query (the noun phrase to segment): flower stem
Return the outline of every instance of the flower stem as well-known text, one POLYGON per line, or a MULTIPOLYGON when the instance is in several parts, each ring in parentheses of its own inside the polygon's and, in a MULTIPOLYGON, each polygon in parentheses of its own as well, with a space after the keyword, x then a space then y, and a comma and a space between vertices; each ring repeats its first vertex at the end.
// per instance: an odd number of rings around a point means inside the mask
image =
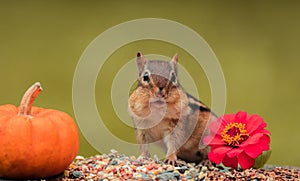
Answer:
POLYGON ((31 111, 32 105, 35 99, 42 90, 41 84, 38 82, 37 82, 31 86, 25 93, 21 101, 19 108, 18 116, 26 116, 31 117, 31 111))

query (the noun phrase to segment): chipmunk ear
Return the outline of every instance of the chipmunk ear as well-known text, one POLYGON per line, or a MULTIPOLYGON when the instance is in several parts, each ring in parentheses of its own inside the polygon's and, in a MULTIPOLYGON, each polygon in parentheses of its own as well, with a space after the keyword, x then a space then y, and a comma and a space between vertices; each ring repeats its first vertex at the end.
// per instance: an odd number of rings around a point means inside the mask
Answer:
POLYGON ((176 64, 178 63, 178 54, 177 53, 173 56, 172 61, 173 62, 176 64))
POLYGON ((177 76, 177 68, 178 58, 178 54, 176 53, 173 57, 171 61, 171 64, 177 76))
POLYGON ((139 77, 144 69, 145 65, 147 61, 147 60, 141 52, 139 52, 141 51, 137 52, 137 63, 139 75, 139 77))

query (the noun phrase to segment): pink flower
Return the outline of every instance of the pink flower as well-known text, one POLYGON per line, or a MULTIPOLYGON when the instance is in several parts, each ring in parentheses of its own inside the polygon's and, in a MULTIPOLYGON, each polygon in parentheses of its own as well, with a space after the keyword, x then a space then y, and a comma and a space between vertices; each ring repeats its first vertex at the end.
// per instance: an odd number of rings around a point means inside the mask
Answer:
POLYGON ((216 121, 211 123, 209 126, 210 131, 210 135, 204 138, 204 143, 210 146, 211 148, 208 158, 217 164, 223 163, 226 166, 231 167, 237 169, 239 164, 242 169, 246 169, 251 168, 254 164, 257 157, 262 154, 262 152, 270 149, 269 144, 270 142, 269 131, 265 129, 266 124, 262 118, 258 115, 250 115, 245 112, 239 112, 235 114, 226 114, 221 117, 216 121))

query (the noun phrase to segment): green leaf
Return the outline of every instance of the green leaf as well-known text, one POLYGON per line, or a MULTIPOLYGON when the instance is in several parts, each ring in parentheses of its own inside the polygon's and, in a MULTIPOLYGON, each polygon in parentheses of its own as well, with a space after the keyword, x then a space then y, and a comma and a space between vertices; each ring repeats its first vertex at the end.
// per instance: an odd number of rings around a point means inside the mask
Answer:
POLYGON ((267 151, 265 151, 259 156, 255 159, 255 163, 253 167, 254 168, 262 168, 264 165, 268 160, 270 156, 272 151, 271 150, 271 149, 267 151))

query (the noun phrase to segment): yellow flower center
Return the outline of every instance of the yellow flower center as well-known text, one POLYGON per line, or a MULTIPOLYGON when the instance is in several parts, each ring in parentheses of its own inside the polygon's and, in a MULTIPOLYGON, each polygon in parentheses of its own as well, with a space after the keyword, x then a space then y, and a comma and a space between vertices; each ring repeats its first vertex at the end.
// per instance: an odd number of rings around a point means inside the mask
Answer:
POLYGON ((221 134, 222 135, 222 139, 227 145, 232 146, 236 146, 240 144, 244 141, 249 137, 249 133, 248 135, 246 128, 245 130, 245 124, 241 123, 239 123, 233 122, 235 123, 230 123, 226 125, 221 134))

